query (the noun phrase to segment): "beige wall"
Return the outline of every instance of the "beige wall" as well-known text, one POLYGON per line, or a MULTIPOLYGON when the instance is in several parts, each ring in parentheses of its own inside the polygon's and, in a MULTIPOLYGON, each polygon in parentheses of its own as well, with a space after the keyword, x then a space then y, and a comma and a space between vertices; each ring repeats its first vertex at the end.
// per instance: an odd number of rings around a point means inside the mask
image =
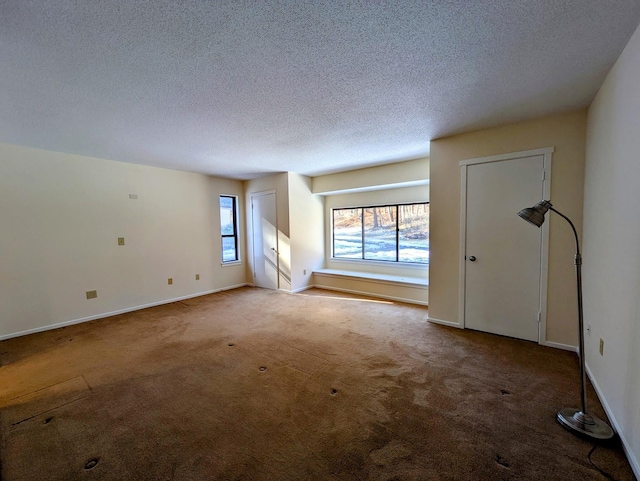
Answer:
POLYGON ((315 177, 313 178, 312 187, 312 192, 323 194, 342 192, 357 189, 378 190, 395 186, 408 186, 408 184, 417 184, 429 178, 429 158, 421 158, 414 160, 355 170, 315 177))
MULTIPOLYGON (((462 160, 547 147, 555 147, 552 166, 551 199, 555 206, 573 220, 579 232, 582 228, 582 213, 586 120, 586 110, 576 111, 435 140, 431 144, 431 212, 430 235, 431 239, 430 280, 430 318, 458 323, 460 211, 460 169, 458 162, 462 160)), ((577 330, 573 257, 575 244, 571 230, 562 218, 550 216, 549 272, 546 341, 571 346, 577 345, 577 330)))
POLYGON ((311 193, 311 178, 290 172, 288 182, 290 204, 289 210, 291 241, 290 251, 291 265, 291 291, 297 291, 303 289, 312 284, 312 276, 314 270, 322 267, 324 260, 324 198, 311 193))
POLYGON ((640 42, 640 27, 635 33, 601 88, 588 113, 584 214, 584 276, 585 322, 593 327, 585 338, 586 361, 592 378, 625 445, 636 476, 640 478, 640 177, 640 42), (599 355, 599 338, 604 339, 604 356, 599 355))
POLYGON ((220 219, 217 195, 223 193, 242 196, 242 183, 195 174, 8 145, 0 145, 0 337, 60 324, 100 317, 111 313, 242 284, 246 281, 244 265, 221 267, 220 219), (97 299, 87 300, 84 293, 90 290, 98 290, 97 299), (125 237, 125 246, 118 246, 117 237, 125 237), (128 194, 137 194, 138 200, 131 200, 128 194), (173 285, 168 285, 167 278, 173 278, 173 285))

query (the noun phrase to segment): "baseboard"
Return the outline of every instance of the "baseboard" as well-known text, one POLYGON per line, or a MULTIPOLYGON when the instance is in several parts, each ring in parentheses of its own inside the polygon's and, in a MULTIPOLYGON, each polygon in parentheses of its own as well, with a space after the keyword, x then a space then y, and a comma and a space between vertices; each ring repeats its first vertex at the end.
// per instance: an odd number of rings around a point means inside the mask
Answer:
POLYGON ((538 344, 545 346, 573 352, 577 354, 578 350, 577 346, 568 345, 560 343, 558 343, 550 341, 543 341, 538 344))
POLYGON ((609 420, 618 436, 620 437, 623 447, 625 453, 636 478, 636 479, 640 480, 640 463, 631 449, 627 440, 608 403, 607 400, 595 379, 588 365, 586 365, 586 372, 594 388, 609 420))
POLYGON ((294 293, 298 293, 318 286, 313 285, 309 285, 293 290, 287 292, 294 293))
POLYGON ((342 292, 360 295, 368 297, 378 298, 396 301, 411 304, 419 305, 424 306, 428 306, 428 302, 421 301, 410 299, 384 295, 373 293, 342 288, 325 286, 326 285, 315 285, 309 287, 315 287, 319 289, 342 292))
POLYGON ((81 323, 95 320, 144 309, 157 306, 206 295, 247 286, 247 282, 237 285, 211 290, 170 299, 113 311, 62 322, 48 325, 14 333, 0 335, 0 341, 13 338, 36 333, 60 328, 81 323))
POLYGON ((451 327, 462 329, 463 328, 460 324, 455 322, 437 319, 429 317, 427 317, 427 321, 431 323, 448 326, 451 327))

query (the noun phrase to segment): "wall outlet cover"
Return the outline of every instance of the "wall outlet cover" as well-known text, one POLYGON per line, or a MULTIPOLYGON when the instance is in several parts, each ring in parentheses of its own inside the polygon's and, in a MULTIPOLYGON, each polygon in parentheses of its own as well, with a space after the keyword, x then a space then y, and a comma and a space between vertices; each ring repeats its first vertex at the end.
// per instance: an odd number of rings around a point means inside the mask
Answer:
POLYGON ((200 279, 200 275, 198 274, 196 274, 195 277, 196 280, 199 280, 200 279))
POLYGON ((168 278, 168 285, 172 285, 173 284, 173 280, 172 278, 168 278))
POLYGON ((123 237, 118 237, 118 245, 120 246, 124 246, 125 244, 125 238, 123 237))
POLYGON ((86 291, 86 299, 92 299, 97 298, 97 290, 94 290, 90 291, 86 291))

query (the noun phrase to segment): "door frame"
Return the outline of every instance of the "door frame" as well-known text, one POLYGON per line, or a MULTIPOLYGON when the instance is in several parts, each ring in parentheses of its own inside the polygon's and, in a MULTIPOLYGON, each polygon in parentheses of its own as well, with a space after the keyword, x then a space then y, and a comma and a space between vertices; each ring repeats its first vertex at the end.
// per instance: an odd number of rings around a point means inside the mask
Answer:
MULTIPOLYGON (((551 173, 552 155, 555 147, 537 149, 464 160, 459 162, 461 171, 460 228, 459 264, 459 327, 465 329, 466 275, 466 234, 467 212, 466 206, 467 198, 467 166, 478 164, 513 160, 535 156, 543 155, 543 198, 547 201, 550 197, 551 173)), ((538 344, 545 345, 550 345, 546 340, 547 300, 548 269, 549 233, 549 221, 541 226, 541 259, 540 272, 538 330, 538 344)), ((531 206, 522 206, 522 208, 531 206)))
POLYGON ((252 281, 251 285, 255 287, 255 269, 256 263, 255 250, 254 233, 255 231, 253 223, 254 219, 254 212, 253 203, 255 198, 272 194, 274 195, 275 209, 276 234, 275 239, 276 244, 275 248, 276 258, 276 290, 280 290, 280 267, 279 244, 278 216, 277 211, 277 190, 269 190, 250 193, 251 230, 251 236, 247 236, 251 239, 252 263, 251 267, 252 281))

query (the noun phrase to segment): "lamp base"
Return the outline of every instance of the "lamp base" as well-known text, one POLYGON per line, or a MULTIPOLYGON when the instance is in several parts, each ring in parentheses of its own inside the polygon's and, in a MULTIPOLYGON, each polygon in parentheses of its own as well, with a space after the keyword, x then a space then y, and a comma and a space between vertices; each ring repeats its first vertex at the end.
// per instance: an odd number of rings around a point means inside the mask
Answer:
POLYGON ((557 420, 566 428, 578 434, 597 440, 606 440, 611 439, 614 435, 613 429, 605 422, 593 415, 587 414, 575 408, 562 408, 557 414, 557 420))

